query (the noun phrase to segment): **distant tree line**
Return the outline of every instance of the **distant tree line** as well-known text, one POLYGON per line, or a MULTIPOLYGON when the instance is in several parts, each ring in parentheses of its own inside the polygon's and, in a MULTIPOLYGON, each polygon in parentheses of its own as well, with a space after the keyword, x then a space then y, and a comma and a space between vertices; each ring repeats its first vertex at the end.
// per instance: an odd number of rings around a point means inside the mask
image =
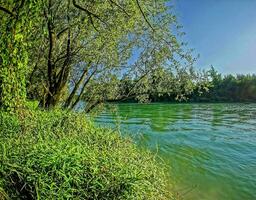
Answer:
POLYGON ((256 102, 256 74, 241 75, 243 74, 235 75, 223 75, 218 73, 212 66, 210 70, 199 73, 191 69, 190 73, 182 72, 182 76, 167 70, 159 69, 153 73, 148 74, 146 80, 148 87, 139 84, 136 89, 137 91, 141 91, 141 93, 137 93, 129 94, 131 85, 133 85, 133 79, 124 79, 119 81, 116 91, 122 98, 110 100, 108 101, 129 102, 139 102, 143 101, 152 102, 256 102), (192 73, 195 76, 191 76, 192 73))
POLYGON ((256 102, 256 74, 249 74, 245 75, 241 74, 234 75, 230 74, 226 75, 223 75, 219 73, 212 67, 208 72, 209 76, 209 90, 200 94, 197 92, 193 93, 190 97, 190 101, 203 102, 256 102))

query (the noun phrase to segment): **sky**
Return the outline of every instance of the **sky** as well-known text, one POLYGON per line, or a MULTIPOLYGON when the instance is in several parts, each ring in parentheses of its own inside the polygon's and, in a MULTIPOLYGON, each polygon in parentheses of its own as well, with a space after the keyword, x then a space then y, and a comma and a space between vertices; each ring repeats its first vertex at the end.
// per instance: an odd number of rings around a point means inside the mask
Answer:
POLYGON ((256 74, 256 0, 173 0, 174 10, 178 18, 179 23, 183 26, 183 31, 187 33, 182 40, 188 42, 189 47, 195 49, 195 53, 200 55, 200 57, 195 65, 197 68, 204 69, 209 69, 212 64, 219 72, 226 74, 245 74, 252 73, 256 74))

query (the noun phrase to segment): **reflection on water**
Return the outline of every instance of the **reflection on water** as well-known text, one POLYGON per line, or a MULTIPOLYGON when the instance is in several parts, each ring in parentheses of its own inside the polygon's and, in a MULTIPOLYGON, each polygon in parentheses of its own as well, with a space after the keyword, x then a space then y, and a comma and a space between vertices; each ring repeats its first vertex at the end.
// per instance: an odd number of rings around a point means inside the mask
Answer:
POLYGON ((112 109, 107 109, 96 121, 101 124, 112 126, 119 124, 122 130, 129 132, 138 137, 135 137, 138 144, 159 152, 169 167, 172 180, 175 183, 176 189, 184 199, 198 200, 199 199, 215 200, 217 199, 252 200, 256 199, 256 104, 118 104, 114 112, 111 112, 112 109))

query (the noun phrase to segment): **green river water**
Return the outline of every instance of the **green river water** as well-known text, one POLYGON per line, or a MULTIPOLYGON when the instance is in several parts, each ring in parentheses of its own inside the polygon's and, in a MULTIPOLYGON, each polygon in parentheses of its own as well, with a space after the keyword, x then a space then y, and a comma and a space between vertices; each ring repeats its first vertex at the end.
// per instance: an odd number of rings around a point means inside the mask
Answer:
POLYGON ((134 137, 138 145, 157 151, 167 165, 170 173, 171 181, 174 186, 173 191, 178 192, 182 199, 187 200, 256 200, 256 104, 164 104, 117 104, 114 112, 108 109, 100 116, 96 119, 97 123, 109 126, 120 126, 121 131, 131 133, 134 137))

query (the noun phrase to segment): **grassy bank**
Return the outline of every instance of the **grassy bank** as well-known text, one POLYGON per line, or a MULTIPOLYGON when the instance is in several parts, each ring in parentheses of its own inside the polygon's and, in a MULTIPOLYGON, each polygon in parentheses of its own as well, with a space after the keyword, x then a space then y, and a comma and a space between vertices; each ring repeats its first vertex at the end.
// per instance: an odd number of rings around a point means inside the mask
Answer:
POLYGON ((0 199, 107 199, 111 200, 118 199, 155 199, 159 200, 164 199, 172 199, 172 196, 168 189, 168 184, 166 180, 164 170, 157 164, 153 155, 149 152, 139 149, 128 139, 121 138, 118 132, 109 129, 97 128, 81 114, 58 111, 31 111, 14 116, 2 112, 0 114, 0 199))

